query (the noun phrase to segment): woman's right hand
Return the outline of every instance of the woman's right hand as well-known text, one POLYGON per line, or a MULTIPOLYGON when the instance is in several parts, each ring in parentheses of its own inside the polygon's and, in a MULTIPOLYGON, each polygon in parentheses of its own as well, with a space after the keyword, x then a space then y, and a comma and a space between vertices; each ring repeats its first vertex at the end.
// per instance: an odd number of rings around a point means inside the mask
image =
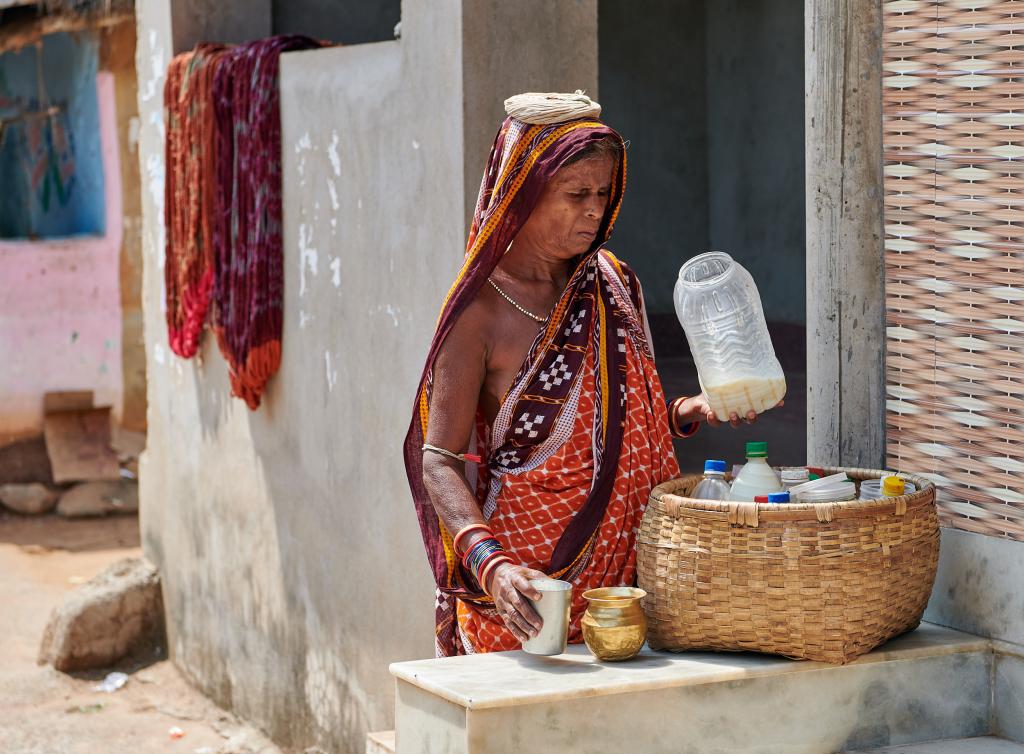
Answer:
POLYGON ((494 600, 495 606, 504 623, 521 643, 538 634, 543 622, 530 600, 540 599, 541 593, 529 583, 531 579, 541 579, 548 578, 543 572, 506 562, 498 565, 491 576, 489 591, 494 600))

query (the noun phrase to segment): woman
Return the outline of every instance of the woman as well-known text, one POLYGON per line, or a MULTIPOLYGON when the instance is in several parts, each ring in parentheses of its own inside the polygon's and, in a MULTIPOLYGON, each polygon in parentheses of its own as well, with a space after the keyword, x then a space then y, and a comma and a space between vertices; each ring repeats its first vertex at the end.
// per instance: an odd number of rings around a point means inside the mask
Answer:
POLYGON ((633 583, 635 575, 635 536, 651 487, 679 474, 669 435, 690 436, 703 420, 719 424, 703 396, 676 399, 667 407, 653 362, 639 281, 629 268, 604 248, 620 206, 625 180, 625 157, 622 136, 596 119, 601 107, 580 95, 521 95, 505 102, 509 115, 495 139, 478 200, 464 265, 446 299, 422 377, 417 408, 405 445, 406 467, 437 588, 437 655, 515 649, 541 627, 530 600, 540 596, 528 581, 547 575, 574 583, 569 641, 579 641, 585 589, 633 583))

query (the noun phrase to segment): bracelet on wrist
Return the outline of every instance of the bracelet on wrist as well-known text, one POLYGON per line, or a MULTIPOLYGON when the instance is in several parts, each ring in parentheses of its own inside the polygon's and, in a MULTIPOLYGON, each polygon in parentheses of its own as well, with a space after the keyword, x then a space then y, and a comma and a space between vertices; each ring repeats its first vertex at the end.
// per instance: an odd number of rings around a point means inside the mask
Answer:
POLYGON ((510 563, 515 562, 504 549, 499 541, 492 535, 477 541, 470 545, 462 558, 462 565, 475 579, 484 593, 490 595, 487 586, 490 577, 501 563, 510 563))
POLYGON ((685 439, 692 436, 699 429, 700 421, 693 421, 686 424, 682 427, 679 426, 678 419, 679 406, 689 398, 685 397, 678 397, 669 403, 668 412, 670 431, 672 436, 678 439, 685 439))
POLYGON ((680 436, 681 431, 678 425, 678 412, 680 404, 687 399, 684 397, 678 397, 669 403, 668 413, 669 423, 671 434, 676 437, 680 436))
POLYGON ((487 562, 483 565, 478 578, 478 582, 482 590, 489 596, 491 595, 488 585, 491 576, 502 563, 510 563, 514 561, 504 552, 498 552, 491 556, 487 562))
POLYGON ((462 564, 465 569, 471 573, 474 577, 478 576, 480 569, 488 558, 494 553, 503 551, 503 547, 497 539, 493 537, 487 537, 477 541, 467 549, 462 559, 462 564))
POLYGON ((464 546, 467 536, 475 532, 484 532, 490 538, 494 537, 493 532, 488 524, 484 523, 472 523, 460 529, 453 539, 453 546, 457 555, 462 555, 465 551, 464 546))

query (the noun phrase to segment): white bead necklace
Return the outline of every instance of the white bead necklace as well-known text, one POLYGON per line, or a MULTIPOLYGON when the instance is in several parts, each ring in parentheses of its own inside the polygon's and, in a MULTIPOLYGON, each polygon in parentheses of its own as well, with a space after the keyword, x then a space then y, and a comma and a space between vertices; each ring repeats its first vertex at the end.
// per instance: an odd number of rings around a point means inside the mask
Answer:
POLYGON ((544 323, 547 318, 536 315, 523 307, 497 285, 492 278, 488 277, 488 281, 493 288, 507 301, 522 313, 535 321, 539 323, 544 323))

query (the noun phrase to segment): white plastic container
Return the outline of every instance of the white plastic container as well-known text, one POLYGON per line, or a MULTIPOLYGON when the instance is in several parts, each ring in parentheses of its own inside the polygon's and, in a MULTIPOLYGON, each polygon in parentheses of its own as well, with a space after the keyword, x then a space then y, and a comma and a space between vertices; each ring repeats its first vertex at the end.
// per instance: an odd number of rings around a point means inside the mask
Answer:
MULTIPOLYGON (((861 482, 859 500, 871 500, 880 499, 886 496, 882 491, 882 479, 869 479, 861 482)), ((908 494, 916 492, 916 486, 908 481, 904 480, 904 494, 908 494)))
POLYGON ((718 460, 706 460, 704 467, 704 478, 698 483, 691 496, 696 499, 713 500, 729 500, 731 491, 729 483, 725 479, 726 462, 718 460))
POLYGON ((747 462, 742 468, 734 480, 730 492, 730 499, 734 501, 741 501, 754 502, 754 498, 759 495, 767 495, 771 493, 784 491, 779 478, 767 462, 767 442, 750 442, 745 445, 747 462))
POLYGON ((845 472, 840 472, 835 474, 808 481, 790 488, 790 492, 792 496, 796 497, 805 492, 821 488, 831 487, 840 482, 846 482, 850 481, 845 472))
POLYGON ((744 418, 751 410, 760 413, 775 406, 786 394, 786 380, 774 351, 766 325, 758 290, 750 274, 724 252, 707 252, 687 261, 680 270, 674 293, 675 310, 686 335, 697 368, 699 380, 710 406, 720 420, 727 420, 733 412, 744 418))
POLYGON ((809 480, 809 470, 805 467, 793 467, 791 468, 784 468, 780 469, 780 478, 784 489, 789 490, 797 485, 805 483, 809 480))
POLYGON ((856 499, 857 493, 855 482, 846 481, 802 492, 798 494, 797 502, 804 503, 833 502, 851 501, 856 499))

